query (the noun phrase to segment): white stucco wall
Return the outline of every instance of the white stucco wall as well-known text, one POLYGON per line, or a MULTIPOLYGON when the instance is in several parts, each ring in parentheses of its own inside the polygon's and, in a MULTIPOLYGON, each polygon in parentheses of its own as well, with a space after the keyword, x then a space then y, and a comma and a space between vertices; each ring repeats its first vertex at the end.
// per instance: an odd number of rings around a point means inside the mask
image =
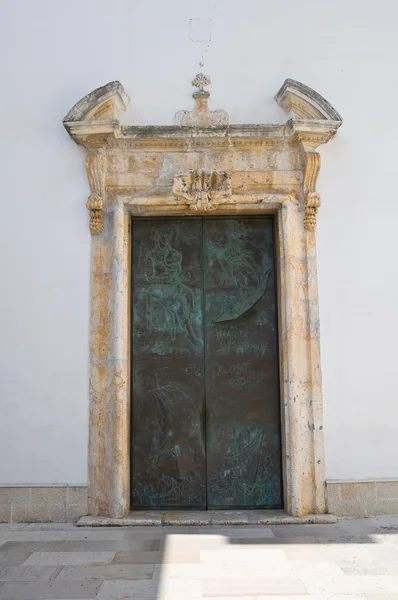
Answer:
POLYGON ((0 43, 2 47, 0 113, 1 270, 2 274, 0 357, 0 483, 82 483, 87 480, 89 231, 85 203, 88 188, 84 171, 84 154, 68 137, 60 121, 75 101, 99 85, 118 78, 133 99, 124 121, 134 124, 171 124, 175 111, 192 106, 190 79, 201 70, 213 77, 212 106, 228 110, 232 124, 284 121, 285 115, 272 99, 286 77, 296 78, 324 95, 344 117, 344 124, 335 140, 322 149, 323 164, 318 186, 323 202, 319 217, 318 239, 325 415, 327 477, 337 479, 398 478, 398 395, 396 389, 398 279, 396 265, 396 234, 398 207, 395 191, 397 125, 392 104, 398 92, 396 28, 398 6, 394 0, 336 0, 327 3, 316 0, 204 0, 200 3, 186 0, 2 0, 0 7, 0 43), (203 43, 190 41, 189 19, 210 18, 211 40, 203 43))

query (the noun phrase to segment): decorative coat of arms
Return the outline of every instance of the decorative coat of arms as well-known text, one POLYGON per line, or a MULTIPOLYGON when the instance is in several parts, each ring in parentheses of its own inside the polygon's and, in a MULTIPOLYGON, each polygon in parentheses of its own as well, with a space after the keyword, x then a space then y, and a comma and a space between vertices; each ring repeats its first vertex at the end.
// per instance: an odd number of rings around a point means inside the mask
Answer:
POLYGON ((196 211, 204 211, 215 210, 219 204, 232 203, 231 194, 231 177, 227 172, 223 171, 190 170, 188 173, 175 175, 173 189, 173 196, 172 203, 189 205, 190 209, 196 211))

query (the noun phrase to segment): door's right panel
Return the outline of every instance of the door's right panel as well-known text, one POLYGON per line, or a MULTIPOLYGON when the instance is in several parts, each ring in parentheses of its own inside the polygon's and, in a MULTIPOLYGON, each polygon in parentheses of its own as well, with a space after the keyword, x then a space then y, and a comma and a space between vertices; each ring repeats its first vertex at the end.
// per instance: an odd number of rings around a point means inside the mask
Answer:
POLYGON ((203 228, 206 371, 206 424, 208 508, 278 508, 282 506, 280 416, 277 327, 274 261, 273 224, 271 218, 227 218, 223 219, 204 219, 203 228))

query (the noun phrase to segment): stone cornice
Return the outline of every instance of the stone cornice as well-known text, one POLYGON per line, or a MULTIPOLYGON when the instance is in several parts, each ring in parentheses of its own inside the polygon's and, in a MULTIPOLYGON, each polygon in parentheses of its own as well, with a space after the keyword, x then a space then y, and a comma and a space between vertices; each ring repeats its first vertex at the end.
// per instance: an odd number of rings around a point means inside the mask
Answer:
POLYGON ((301 143, 306 147, 314 148, 329 141, 335 134, 337 130, 335 123, 324 121, 314 121, 298 119, 291 119, 284 124, 240 125, 206 128, 179 126, 120 126, 119 120, 104 120, 82 121, 64 123, 65 128, 75 141, 87 149, 95 149, 103 146, 125 148, 173 148, 188 149, 192 147, 222 148, 250 146, 254 147, 263 146, 273 148, 286 147, 286 144, 295 145, 301 143))

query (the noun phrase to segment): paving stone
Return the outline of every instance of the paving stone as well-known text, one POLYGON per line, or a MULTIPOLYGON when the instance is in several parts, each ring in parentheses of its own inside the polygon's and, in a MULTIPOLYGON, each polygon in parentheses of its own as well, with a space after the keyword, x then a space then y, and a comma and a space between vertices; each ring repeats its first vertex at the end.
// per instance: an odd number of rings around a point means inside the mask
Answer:
POLYGON ((185 564, 164 564, 155 566, 153 575, 153 579, 198 579, 202 580, 207 579, 242 579, 243 575, 246 579, 261 578, 269 575, 281 578, 292 576, 298 576, 298 574, 293 573, 288 565, 283 566, 279 565, 258 565, 245 564, 243 568, 228 565, 203 563, 185 564))
POLYGON ((396 594, 378 593, 376 594, 367 594, 363 597, 367 600, 397 600, 397 596, 396 594))
POLYGON ((114 552, 88 552, 35 552, 25 561, 24 565, 46 565, 50 566, 55 565, 92 565, 107 564, 111 563, 115 555, 114 552))
POLYGON ((197 539, 195 546, 201 550, 210 549, 222 549, 230 545, 229 540, 226 536, 218 535, 206 535, 200 534, 197 539))
POLYGON ((249 538, 241 537, 243 538, 236 537, 229 540, 229 543, 234 546, 236 545, 244 549, 244 547, 250 548, 251 546, 259 548, 268 549, 285 548, 291 545, 296 545, 305 544, 307 547, 320 544, 319 538, 292 536, 292 537, 277 537, 266 539, 268 538, 249 538))
MULTIPOLYGON (((252 538, 258 538, 270 539, 275 537, 270 527, 266 526, 252 526, 246 527, 239 526, 235 527, 227 526, 214 526, 210 527, 203 527, 199 528, 200 534, 206 535, 217 535, 225 537, 231 542, 237 538, 243 538, 247 537, 252 538)), ((180 528, 177 532, 180 533, 180 528)))
POLYGON ((119 580, 152 579, 155 567, 149 564, 130 564, 124 565, 113 564, 102 566, 77 566, 63 567, 56 580, 86 580, 92 579, 119 580))
POLYGON ((9 541, 49 541, 82 540, 122 540, 126 531, 115 529, 107 529, 97 528, 92 530, 75 528, 75 529, 69 531, 57 530, 53 531, 49 530, 43 531, 33 531, 29 530, 17 531, 12 531, 8 533, 0 533, 0 539, 5 539, 9 541))
POLYGON ((202 582, 197 579, 171 579, 165 578, 161 580, 157 600, 200 600, 203 598, 202 593, 202 582))
POLYGON ((21 566, 17 567, 10 567, 0 570, 0 581, 47 581, 54 580, 61 570, 59 567, 35 566, 21 566))
MULTIPOLYGON (((163 549, 164 543, 159 539, 155 539, 153 540, 144 540, 142 543, 142 550, 145 551, 159 551, 163 549)), ((125 540, 122 541, 125 542, 125 540)))
MULTIPOLYGON (((123 537, 124 540, 136 540, 159 539, 165 539, 166 536, 173 533, 169 528, 158 526, 160 527, 133 527, 125 529, 123 537)), ((192 527, 182 527, 178 529, 178 534, 187 533, 192 533, 192 527)), ((199 527, 198 530, 194 529, 199 532, 199 527)))
POLYGON ((49 531, 62 530, 76 530, 76 523, 72 522, 62 522, 60 523, 31 523, 26 525, 22 524, 25 531, 46 531, 51 530, 49 531))
POLYGON ((213 579, 206 579, 202 580, 203 597, 212 596, 235 596, 250 595, 254 596, 276 594, 305 594, 307 591, 305 586, 299 577, 285 577, 275 578, 271 577, 255 578, 247 578, 242 574, 241 578, 229 579, 231 578, 221 579, 220 577, 213 579))
POLYGON ((141 597, 147 600, 202 600, 201 582, 197 580, 171 580, 167 579, 160 581, 105 581, 98 595, 98 600, 113 600, 116 598, 125 598, 130 596, 135 599, 141 597))
MULTIPOLYGON (((205 596, 206 600, 257 600, 258 596, 238 596, 240 597, 234 596, 205 596)), ((309 600, 309 599, 308 595, 304 597, 294 596, 288 596, 289 600, 295 600, 298 598, 299 600, 304 599, 309 600)), ((267 600, 274 598, 271 596, 267 596, 267 600)), ((277 596, 278 600, 281 596, 277 596)))
POLYGON ((180 525, 176 527, 172 527, 167 525, 163 525, 158 527, 132 527, 123 529, 125 530, 124 539, 131 538, 135 539, 138 538, 144 538, 149 539, 162 537, 163 539, 171 535, 180 535, 184 534, 193 535, 198 535, 198 533, 206 533, 208 532, 213 534, 218 533, 221 528, 209 525, 205 526, 200 526, 180 525))
POLYGON ((276 538, 285 537, 289 538, 298 537, 301 539, 310 538, 321 538, 325 535, 325 539, 341 537, 350 537, 350 533, 341 527, 336 525, 323 525, 313 524, 311 525, 283 525, 271 526, 271 530, 276 538))
POLYGON ((0 600, 61 600, 65 599, 70 600, 82 600, 95 598, 101 586, 102 581, 65 581, 55 582, 6 582, 0 589, 0 600))
POLYGON ((371 576, 373 575, 350 576, 331 578, 323 576, 322 577, 311 576, 300 576, 307 590, 310 594, 320 594, 324 593, 329 594, 360 593, 364 594, 369 593, 386 593, 395 594, 398 598, 398 576, 382 575, 371 576))
POLYGON ((107 547, 103 550, 111 550, 111 544, 113 544, 113 548, 117 551, 147 551, 151 552, 162 551, 168 539, 166 535, 161 541, 158 535, 158 538, 150 538, 140 537, 135 539, 129 538, 113 542, 107 542, 107 547))
MULTIPOLYGON (((105 551, 114 552, 118 550, 129 549, 130 544, 126 543, 122 540, 64 540, 60 541, 6 541, 0 548, 0 553, 9 551, 40 552, 98 552, 105 551)), ((141 549, 145 542, 145 540, 132 544, 137 547, 132 549, 141 549)))
POLYGON ((392 562, 374 560, 372 561, 338 561, 338 566, 341 568, 345 575, 394 575, 398 576, 398 561, 390 561, 392 562))
POLYGON ((300 577, 303 576, 322 576, 335 577, 344 576, 345 574, 342 568, 334 561, 320 561, 309 563, 305 561, 289 561, 289 565, 293 574, 300 577))
POLYGON ((387 517, 375 517, 371 519, 370 520, 374 522, 378 527, 387 528, 391 528, 398 527, 398 516, 391 516, 387 517))
POLYGON ((317 600, 398 600, 398 550, 395 525, 388 518, 379 520, 348 520, 335 525, 254 526, 202 526, 111 528, 76 528, 68 523, 66 528, 53 524, 0 531, 0 559, 7 564, 0 565, 0 599, 81 599, 93 597, 106 598, 173 600, 223 600, 233 598, 303 600, 313 593, 317 600), (50 583, 64 586, 49 588, 50 583), (88 583, 93 584, 93 588, 83 587, 88 583))
POLYGON ((160 552, 128 551, 122 551, 115 554, 112 564, 154 564, 161 563, 163 558, 163 553, 159 551, 160 552))
POLYGON ((270 566, 276 564, 283 566, 287 566, 288 564, 285 552, 281 549, 271 550, 254 550, 236 551, 228 548, 224 550, 206 550, 200 551, 200 561, 204 563, 228 565, 238 568, 246 568, 246 565, 256 565, 263 568, 266 565, 270 566))
POLYGON ((155 580, 129 581, 123 580, 110 580, 104 582, 98 595, 98 600, 114 600, 117 598, 124 598, 130 596, 133 598, 141 597, 147 599, 156 600, 158 599, 159 581, 155 580))
MULTIPOLYGON (((345 594, 341 595, 339 594, 335 595, 323 594, 314 596, 304 595, 281 595, 277 595, 257 596, 255 600, 366 600, 366 596, 362 594, 345 594)), ((223 600, 225 599, 219 598, 216 600, 223 600)), ((238 600, 235 596, 234 600, 238 600)), ((393 600, 390 596, 389 600, 393 600)), ((206 600, 210 600, 208 597, 206 600)))
POLYGON ((25 552, 18 550, 7 552, 1 552, 1 546, 0 549, 0 569, 4 567, 17 566, 21 565, 30 557, 31 553, 29 552, 25 552))
POLYGON ((377 530, 379 526, 375 521, 375 519, 366 519, 349 518, 345 519, 340 519, 338 523, 339 527, 350 532, 359 532, 361 535, 377 530))
POLYGON ((354 544, 321 544, 305 546, 304 544, 287 546, 284 551, 287 558, 291 561, 305 560, 310 563, 318 561, 330 560, 334 561, 341 560, 372 560, 374 556, 368 546, 354 544))

